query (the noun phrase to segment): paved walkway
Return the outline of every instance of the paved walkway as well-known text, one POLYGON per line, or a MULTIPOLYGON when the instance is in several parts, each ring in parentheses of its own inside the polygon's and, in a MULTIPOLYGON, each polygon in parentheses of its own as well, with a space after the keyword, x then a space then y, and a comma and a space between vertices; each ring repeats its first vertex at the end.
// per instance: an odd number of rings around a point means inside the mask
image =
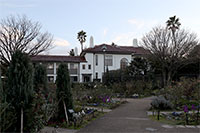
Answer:
POLYGON ((169 133, 175 132, 173 133, 182 132, 189 133, 193 132, 196 133, 200 133, 200 127, 192 126, 172 126, 168 125, 155 121, 150 120, 146 114, 146 112, 149 108, 151 100, 150 98, 145 98, 143 99, 128 99, 129 103, 121 105, 121 106, 112 111, 108 113, 104 116, 92 122, 84 128, 78 131, 79 133, 88 132, 94 133, 97 132, 125 132, 133 132, 137 133, 144 132, 167 132, 165 133, 171 132, 169 133))

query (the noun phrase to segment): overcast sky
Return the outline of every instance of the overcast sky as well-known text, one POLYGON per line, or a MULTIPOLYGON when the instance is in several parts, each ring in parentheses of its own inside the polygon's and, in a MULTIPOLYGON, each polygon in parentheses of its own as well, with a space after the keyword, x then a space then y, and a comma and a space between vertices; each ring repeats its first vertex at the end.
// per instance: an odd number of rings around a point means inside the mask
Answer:
POLYGON ((10 15, 25 15, 31 20, 40 22, 42 25, 42 30, 50 32, 54 37, 54 48, 48 54, 68 54, 71 48, 78 47, 80 50, 80 45, 77 39, 77 33, 81 30, 86 31, 87 35, 87 40, 85 44, 88 48, 89 44, 89 40, 90 36, 94 36, 94 42, 96 45, 104 43, 108 43, 110 44, 113 42, 119 45, 132 45, 133 38, 138 38, 139 41, 143 35, 148 32, 154 27, 158 25, 165 26, 165 23, 169 17, 175 15, 180 18, 181 28, 186 28, 193 32, 197 33, 198 37, 200 37, 200 0, 0 0, 0 20, 10 15))

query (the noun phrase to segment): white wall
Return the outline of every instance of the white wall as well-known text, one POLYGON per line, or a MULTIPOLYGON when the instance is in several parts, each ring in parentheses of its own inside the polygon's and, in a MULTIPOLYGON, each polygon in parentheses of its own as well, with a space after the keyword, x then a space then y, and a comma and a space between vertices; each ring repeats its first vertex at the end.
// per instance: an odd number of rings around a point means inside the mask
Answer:
MULTIPOLYGON (((82 74, 92 74, 91 80, 93 81, 93 77, 95 80, 96 76, 96 73, 98 73, 98 79, 101 79, 102 82, 102 78, 104 71, 104 65, 105 67, 105 72, 106 70, 106 66, 104 64, 104 54, 97 54, 90 53, 86 53, 85 56, 87 62, 85 63, 80 63, 80 82, 84 82, 82 80, 82 74), (98 65, 96 65, 96 55, 98 55, 98 65), (88 70, 88 65, 91 64, 91 70, 88 70), (85 70, 82 69, 82 65, 85 64, 85 70)), ((112 54, 113 60, 113 64, 112 66, 108 66, 108 69, 111 70, 115 70, 120 69, 120 63, 121 59, 126 58, 130 64, 131 60, 131 55, 114 54, 112 54)), ((110 54, 105 54, 106 55, 112 55, 110 54)))
POLYGON ((93 53, 87 53, 85 56, 87 62, 81 62, 80 65, 80 82, 83 82, 83 79, 82 74, 91 74, 91 81, 93 81, 93 53), (91 69, 88 69, 88 65, 91 65, 91 69), (81 66, 85 65, 85 69, 83 69, 83 67, 81 66))

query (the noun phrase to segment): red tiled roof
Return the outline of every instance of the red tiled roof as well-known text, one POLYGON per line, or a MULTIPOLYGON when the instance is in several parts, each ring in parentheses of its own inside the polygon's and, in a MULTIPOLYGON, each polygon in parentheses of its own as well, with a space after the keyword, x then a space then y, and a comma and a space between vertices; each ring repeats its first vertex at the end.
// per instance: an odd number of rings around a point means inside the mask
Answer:
POLYGON ((86 62, 85 57, 81 56, 63 56, 49 55, 39 55, 31 57, 31 60, 34 62, 41 62, 39 61, 44 62, 86 62))
POLYGON ((106 44, 103 44, 99 45, 94 46, 96 47, 90 48, 83 50, 84 53, 104 53, 103 50, 104 48, 105 50, 106 53, 115 54, 133 54, 131 53, 138 54, 149 54, 149 51, 148 51, 141 47, 125 46, 110 45, 106 44))

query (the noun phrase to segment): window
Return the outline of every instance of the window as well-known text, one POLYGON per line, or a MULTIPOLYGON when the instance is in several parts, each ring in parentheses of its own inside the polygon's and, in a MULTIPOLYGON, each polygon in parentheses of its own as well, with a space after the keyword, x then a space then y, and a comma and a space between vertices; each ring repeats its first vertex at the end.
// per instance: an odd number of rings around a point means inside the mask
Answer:
POLYGON ((85 64, 83 64, 82 67, 82 69, 85 69, 85 64))
POLYGON ((112 66, 113 64, 113 56, 111 55, 105 55, 105 66, 112 66))
POLYGON ((122 58, 124 59, 121 59, 120 63, 120 67, 121 69, 125 69, 128 65, 128 60, 126 58, 122 58))
POLYGON ((90 70, 91 69, 91 65, 88 65, 88 69, 90 70))
POLYGON ((98 55, 96 55, 95 58, 96 62, 96 66, 98 66, 98 55))
POLYGON ((72 63, 70 63, 70 69, 78 69, 78 64, 72 63))
POLYGON ((52 83, 54 81, 54 77, 52 76, 48 76, 48 82, 52 83))
POLYGON ((47 65, 47 69, 53 69, 54 68, 54 64, 52 63, 48 63, 47 65))
POLYGON ((78 77, 76 76, 70 76, 70 81, 73 82, 78 82, 78 77))
POLYGON ((46 68, 47 66, 47 74, 54 74, 54 63, 47 63, 46 68))
POLYGON ((98 79, 98 72, 96 72, 96 79, 98 79))

